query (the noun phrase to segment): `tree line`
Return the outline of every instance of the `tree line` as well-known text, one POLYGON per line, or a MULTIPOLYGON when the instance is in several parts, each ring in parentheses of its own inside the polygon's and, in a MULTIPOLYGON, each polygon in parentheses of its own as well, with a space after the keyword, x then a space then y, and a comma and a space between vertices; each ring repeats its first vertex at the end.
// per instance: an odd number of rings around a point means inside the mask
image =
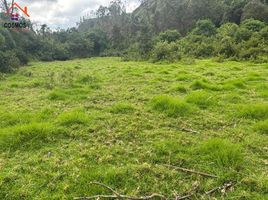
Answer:
MULTIPOLYGON (((11 72, 20 66, 26 64, 31 60, 51 61, 56 60, 67 60, 75 58, 83 58, 95 56, 120 56, 127 60, 151 60, 155 62, 164 60, 171 62, 178 60, 185 56, 196 57, 210 57, 215 56, 221 59, 229 58, 243 60, 265 60, 267 52, 267 42, 268 4, 267 0, 149 0, 142 0, 140 6, 132 13, 127 13, 125 4, 120 0, 113 0, 108 7, 100 6, 94 13, 94 17, 82 17, 77 27, 64 30, 60 29, 52 31, 45 23, 38 29, 34 29, 30 20, 20 19, 29 25, 29 29, 7 29, 0 25, 0 72, 11 72)), ((5 1, 0 15, 1 23, 9 21, 4 11, 12 2, 5 1)))

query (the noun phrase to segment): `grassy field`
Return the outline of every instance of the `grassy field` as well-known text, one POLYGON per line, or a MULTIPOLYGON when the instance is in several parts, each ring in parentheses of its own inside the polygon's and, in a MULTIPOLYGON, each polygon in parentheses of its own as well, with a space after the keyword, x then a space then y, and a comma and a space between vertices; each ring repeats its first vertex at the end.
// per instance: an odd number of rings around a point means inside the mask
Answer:
POLYGON ((218 63, 211 60, 184 61, 173 64, 153 64, 145 62, 121 62, 119 58, 93 58, 95 59, 76 60, 65 62, 33 63, 14 74, 1 77, 0 84, 0 199, 6 200, 27 199, 71 199, 78 197, 112 193, 101 187, 89 183, 93 181, 101 182, 115 189, 122 194, 134 196, 142 196, 159 193, 169 197, 190 194, 194 187, 192 199, 268 199, 268 64, 255 64, 247 62, 228 62, 218 63), (212 178, 178 170, 165 166, 167 164, 216 175, 219 178, 212 178), (214 193, 210 195, 204 195, 205 192, 231 182, 235 185, 228 190, 214 193))

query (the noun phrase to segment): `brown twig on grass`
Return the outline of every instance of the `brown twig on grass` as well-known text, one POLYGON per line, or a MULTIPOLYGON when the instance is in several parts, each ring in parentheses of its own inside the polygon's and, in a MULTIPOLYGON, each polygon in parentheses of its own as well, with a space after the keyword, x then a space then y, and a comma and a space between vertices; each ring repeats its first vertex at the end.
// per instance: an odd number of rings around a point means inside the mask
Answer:
POLYGON ((221 191, 223 193, 227 192, 225 191, 234 186, 234 183, 232 182, 228 183, 226 183, 222 186, 212 189, 206 192, 205 194, 208 195, 212 194, 218 191, 221 191))
POLYGON ((193 170, 184 168, 171 165, 166 164, 162 165, 164 166, 176 169, 177 170, 183 171, 184 172, 196 174, 207 177, 214 178, 218 178, 218 176, 206 173, 193 170))
POLYGON ((110 191, 114 194, 112 195, 98 195, 87 197, 76 197, 73 199, 78 200, 85 200, 98 199, 102 198, 115 199, 121 199, 138 200, 149 200, 154 198, 157 197, 164 200, 166 200, 168 199, 164 196, 160 194, 156 194, 156 193, 149 196, 137 197, 130 196, 124 195, 121 194, 116 191, 110 187, 104 184, 97 182, 92 182, 89 184, 97 185, 109 190, 110 191))
POLYGON ((179 196, 175 197, 175 200, 182 200, 187 199, 195 195, 198 188, 199 188, 200 184, 200 183, 196 181, 195 183, 194 181, 193 188, 191 190, 184 194, 186 195, 182 196, 179 196))
POLYGON ((186 128, 182 128, 181 131, 186 132, 197 134, 200 132, 190 129, 186 128))

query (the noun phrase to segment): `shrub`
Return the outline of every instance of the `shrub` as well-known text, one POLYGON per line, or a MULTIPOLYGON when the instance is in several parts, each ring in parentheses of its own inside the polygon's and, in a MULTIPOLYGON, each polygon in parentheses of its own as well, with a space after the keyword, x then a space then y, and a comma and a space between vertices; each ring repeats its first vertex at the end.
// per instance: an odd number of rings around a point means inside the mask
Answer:
POLYGON ((232 57, 236 55, 237 55, 238 49, 237 51, 237 46, 235 44, 235 40, 234 42, 233 38, 227 36, 223 38, 218 42, 216 49, 216 53, 222 55, 226 58, 232 57))
POLYGON ((16 56, 19 60, 21 65, 24 65, 28 63, 29 61, 29 59, 26 53, 23 52, 23 50, 17 50, 15 51, 16 55, 16 56))
POLYGON ((213 45, 212 42, 206 41, 208 42, 203 42, 200 44, 198 46, 195 50, 194 53, 196 57, 207 57, 212 56, 215 50, 213 45))
POLYGON ((217 139, 210 139, 201 145, 200 151, 203 156, 214 162, 219 167, 233 168, 237 168, 242 167, 242 165, 244 158, 241 147, 228 141, 229 140, 217 139))
POLYGON ((7 72, 11 72, 18 68, 20 64, 20 60, 17 58, 15 53, 10 51, 4 52, 0 51, 0 72, 7 73, 7 72))
POLYGON ((180 56, 178 50, 178 46, 173 42, 169 44, 166 42, 160 42, 156 44, 152 52, 152 58, 153 62, 163 61, 167 61, 172 62, 176 61, 180 59, 180 56))
POLYGON ((68 47, 66 47, 63 45, 62 45, 59 44, 55 46, 53 51, 54 51, 53 55, 52 56, 53 60, 57 60, 64 61, 70 59, 70 54, 67 48, 68 47))
POLYGON ((258 32, 265 27, 265 23, 258 20, 252 19, 248 19, 244 21, 243 21, 241 25, 241 27, 254 32, 258 32))
POLYGON ((158 39, 162 42, 167 42, 169 43, 174 42, 179 39, 180 39, 181 35, 177 30, 168 30, 159 34, 158 39))
POLYGON ((215 34, 216 30, 216 28, 212 21, 210 20, 200 20, 196 22, 196 27, 192 32, 193 34, 205 36, 210 36, 214 34, 215 34))
POLYGON ((151 103, 153 108, 154 109, 161 112, 165 113, 169 116, 175 117, 180 116, 184 116, 189 114, 192 113, 193 109, 192 109, 191 105, 182 100, 173 97, 162 95, 154 98, 151 103))

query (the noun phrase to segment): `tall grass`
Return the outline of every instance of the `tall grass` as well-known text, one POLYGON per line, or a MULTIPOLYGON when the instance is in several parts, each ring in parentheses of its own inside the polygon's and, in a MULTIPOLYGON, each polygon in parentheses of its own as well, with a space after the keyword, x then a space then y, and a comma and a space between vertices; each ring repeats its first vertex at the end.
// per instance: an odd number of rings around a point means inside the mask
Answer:
POLYGON ((174 97, 163 95, 162 95, 154 98, 151 103, 154 110, 156 110, 165 113, 169 116, 175 117, 180 116, 185 116, 192 113, 193 112, 193 108, 191 105, 184 101, 174 97))
POLYGON ((215 138, 216 139, 211 139, 205 142, 201 145, 200 152, 204 157, 208 159, 212 162, 219 167, 232 168, 238 168, 242 167, 243 162, 244 158, 242 151, 242 148, 238 145, 232 143, 227 140, 226 140, 215 138))
POLYGON ((65 126, 80 125, 86 125, 90 120, 89 116, 84 112, 80 110, 72 110, 74 111, 66 112, 65 112, 58 116, 57 122, 61 125, 65 126))
POLYGON ((262 119, 267 119, 268 117, 268 104, 260 103, 258 104, 251 104, 239 106, 236 113, 237 116, 245 118, 261 120, 262 119))
POLYGON ((214 95, 208 92, 204 91, 197 91, 193 92, 188 95, 187 94, 186 101, 193 104, 194 104, 203 109, 205 109, 209 107, 210 106, 216 105, 217 103, 216 98, 215 100, 214 95))

